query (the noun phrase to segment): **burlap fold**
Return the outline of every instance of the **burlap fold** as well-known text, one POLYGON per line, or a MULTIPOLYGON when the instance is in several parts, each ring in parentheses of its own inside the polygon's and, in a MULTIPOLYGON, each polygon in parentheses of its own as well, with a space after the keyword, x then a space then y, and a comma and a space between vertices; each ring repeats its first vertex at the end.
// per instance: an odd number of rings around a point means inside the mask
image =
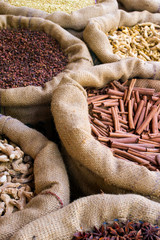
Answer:
POLYGON ((111 222, 117 219, 124 221, 129 220, 140 221, 147 221, 153 224, 160 225, 160 204, 153 201, 149 200, 144 197, 132 194, 122 195, 112 195, 103 194, 99 195, 94 195, 87 197, 79 199, 70 204, 64 208, 40 218, 27 225, 16 233, 10 240, 30 240, 34 239, 41 240, 71 240, 75 232, 80 231, 91 231, 95 225, 98 229, 104 222, 111 222))
MULTIPOLYGON (((125 59, 118 62, 108 64, 104 64, 90 68, 88 71, 78 71, 74 74, 69 74, 65 76, 60 84, 53 93, 51 108, 56 127, 62 143, 65 149, 66 161, 72 181, 74 181, 84 194, 88 195, 89 194, 100 193, 101 190, 106 193, 121 193, 132 192, 155 198, 159 202, 160 194, 160 172, 152 172, 144 167, 136 165, 131 162, 124 162, 124 161, 114 157, 110 149, 103 145, 91 135, 91 129, 88 117, 88 107, 86 97, 86 92, 82 86, 95 87, 102 87, 110 81, 120 79, 124 80, 135 77, 160 79, 160 64, 156 62, 152 64, 148 62, 144 62, 140 60, 131 59, 129 60, 125 59)), ((155 80, 144 80, 145 85, 152 85, 152 82, 156 82, 156 90, 160 92, 160 82, 155 80)), ((143 81, 137 80, 137 85, 143 86, 143 81)))
POLYGON ((86 68, 92 65, 92 59, 86 46, 83 42, 69 33, 58 25, 50 21, 41 18, 31 17, 14 16, 8 15, 0 15, 0 29, 7 28, 15 29, 19 27, 26 28, 37 31, 43 31, 51 36, 58 41, 61 47, 68 56, 69 62, 63 72, 59 74, 50 81, 46 83, 44 87, 38 86, 39 87, 31 86, 7 89, 0 89, 0 99, 1 113, 15 117, 25 123, 35 123, 42 120, 52 118, 48 106, 50 105, 52 93, 54 89, 59 83, 61 79, 66 73, 70 71, 74 71, 81 68, 86 68), (31 115, 29 122, 25 120, 29 116, 27 115, 31 115), (26 109, 21 116, 21 110, 26 109), (46 110, 46 115, 43 110, 45 106, 46 110))
POLYGON ((153 1, 147 0, 131 0, 133 1, 127 0, 117 0, 126 10, 131 11, 141 11, 146 10, 150 12, 156 13, 160 12, 160 1, 158 0, 151 0, 153 1))
POLYGON ((68 178, 62 158, 56 144, 50 141, 46 138, 40 133, 35 130, 28 127, 19 121, 10 117, 6 117, 1 115, 0 118, 0 134, 5 134, 11 141, 15 143, 27 154, 31 156, 34 160, 34 171, 35 191, 36 195, 26 206, 23 210, 15 212, 8 216, 0 217, 0 238, 5 240, 10 238, 13 234, 16 231, 23 227, 23 226, 36 219, 47 214, 47 213, 55 211, 69 203, 69 185, 68 178))
POLYGON ((114 54, 113 55, 112 47, 106 34, 107 33, 112 30, 115 30, 122 26, 126 26, 130 27, 140 23, 149 22, 155 23, 156 24, 160 24, 160 14, 158 13, 151 13, 147 11, 138 12, 138 11, 133 12, 129 12, 129 13, 122 10, 121 10, 116 11, 116 12, 99 17, 90 19, 83 33, 83 36, 84 40, 96 55, 101 61, 102 63, 106 63, 118 61, 121 59, 118 55, 114 54))
POLYGON ((51 14, 48 13, 37 9, 34 9, 26 7, 15 7, 5 2, 1 1, 0 2, 0 14, 5 14, 20 15, 30 17, 40 17, 51 21, 60 25, 61 27, 69 29, 80 30, 84 29, 89 18, 101 16, 107 13, 114 11, 118 9, 118 5, 116 0, 98 0, 96 5, 91 6, 84 8, 83 8, 77 11, 74 11, 70 14, 64 12, 58 11, 55 12, 51 14))

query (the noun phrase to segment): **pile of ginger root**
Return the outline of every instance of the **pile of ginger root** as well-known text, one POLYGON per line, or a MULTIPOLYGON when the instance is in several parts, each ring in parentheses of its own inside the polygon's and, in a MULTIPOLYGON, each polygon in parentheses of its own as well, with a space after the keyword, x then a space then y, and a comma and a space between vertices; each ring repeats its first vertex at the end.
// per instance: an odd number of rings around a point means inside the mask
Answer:
POLYGON ((25 206, 34 196, 34 188, 33 167, 33 159, 29 156, 24 154, 24 152, 15 144, 6 139, 1 137, 0 142, 0 217, 8 215, 18 210, 22 210, 25 206))

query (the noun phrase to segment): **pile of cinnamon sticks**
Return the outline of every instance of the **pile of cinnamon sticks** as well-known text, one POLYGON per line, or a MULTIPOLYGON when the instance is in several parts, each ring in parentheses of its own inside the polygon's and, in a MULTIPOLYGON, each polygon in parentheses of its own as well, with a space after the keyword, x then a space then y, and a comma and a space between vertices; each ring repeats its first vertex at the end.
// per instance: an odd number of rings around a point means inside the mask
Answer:
POLYGON ((131 79, 129 86, 127 86, 129 82, 128 80, 122 84, 118 81, 113 81, 105 87, 100 89, 87 89, 89 110, 89 117, 91 125, 92 133, 101 143, 111 148, 114 156, 127 161, 133 161, 137 164, 147 167, 151 171, 160 171, 160 97, 160 92, 156 92, 155 89, 135 87, 136 79, 131 79))

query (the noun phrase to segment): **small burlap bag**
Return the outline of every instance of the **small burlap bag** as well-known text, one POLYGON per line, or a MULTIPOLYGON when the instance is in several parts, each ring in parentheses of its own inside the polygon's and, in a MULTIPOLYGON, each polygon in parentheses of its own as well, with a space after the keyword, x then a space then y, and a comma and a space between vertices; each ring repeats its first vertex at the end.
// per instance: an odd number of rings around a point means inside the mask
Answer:
POLYGON ((109 14, 99 17, 90 19, 83 33, 83 37, 85 42, 87 43, 90 48, 96 55, 101 61, 102 63, 106 63, 118 61, 121 59, 118 55, 113 53, 112 47, 106 34, 107 33, 112 30, 115 30, 119 28, 117 27, 125 26, 130 27, 140 23, 149 22, 155 23, 156 24, 160 24, 160 14, 158 13, 151 13, 147 11, 139 12, 131 12, 129 13, 122 10, 118 10, 117 12, 109 14))
POLYGON ((45 120, 51 118, 50 109, 50 105, 52 93, 54 89, 59 83, 61 79, 67 72, 90 66, 92 65, 92 60, 88 50, 85 44, 80 40, 69 33, 58 25, 50 21, 41 18, 31 17, 14 16, 8 15, 0 15, 0 29, 8 28, 9 29, 16 29, 20 27, 23 28, 38 31, 42 31, 50 35, 59 42, 61 47, 68 56, 69 62, 66 67, 64 71, 60 73, 49 82, 45 83, 44 87, 38 86, 39 87, 31 86, 23 87, 7 89, 0 89, 0 99, 1 112, 6 115, 10 115, 17 118, 25 123, 35 123, 38 121, 45 120))
POLYGON ((151 0, 153 1, 147 0, 131 0, 133 1, 127 0, 118 0, 119 3, 122 4, 123 7, 128 11, 141 11, 146 10, 150 12, 156 13, 160 12, 160 1, 158 0, 151 0))
POLYGON ((132 220, 136 222, 140 220, 150 222, 150 223, 160 225, 160 204, 150 200, 144 197, 132 194, 122 195, 114 195, 100 194, 98 195, 94 195, 87 197, 82 198, 77 200, 65 207, 53 213, 50 213, 45 216, 38 219, 27 225, 17 232, 10 240, 30 240, 34 239, 39 240, 71 240, 75 232, 80 231, 91 231, 95 225, 98 229, 104 222, 112 223, 114 219, 118 219, 121 221, 132 220))
POLYGON ((40 17, 58 24, 62 27, 68 29, 80 30, 84 29, 87 23, 89 18, 101 16, 107 13, 114 11, 118 9, 118 5, 116 0, 98 0, 96 5, 91 6, 84 8, 81 9, 77 11, 74 11, 70 14, 64 12, 58 11, 55 12, 51 14, 48 13, 37 9, 34 9, 26 7, 15 7, 5 2, 1 1, 0 2, 0 14, 8 14, 15 15, 19 16, 19 15, 23 16, 32 17, 40 17))
POLYGON ((23 227, 23 226, 36 219, 47 214, 47 213, 55 211, 69 203, 69 185, 68 178, 62 158, 56 144, 50 141, 46 138, 40 133, 35 130, 28 127, 19 121, 10 117, 6 117, 1 115, 0 120, 0 134, 5 134, 11 141, 15 143, 27 154, 31 156, 34 160, 34 171, 35 193, 35 197, 31 200, 29 202, 23 210, 15 212, 7 216, 0 217, 0 239, 8 239, 12 236, 14 232, 23 227))
MULTIPOLYGON (((88 116, 88 106, 86 98, 86 93, 82 86, 93 87, 104 87, 109 81, 121 79, 124 80, 136 77, 145 78, 160 79, 160 64, 157 62, 152 63, 130 58, 129 60, 125 59, 118 62, 108 64, 104 64, 90 68, 88 71, 78 71, 74 74, 69 74, 65 76, 60 84, 53 93, 51 108, 56 127, 62 143, 65 149, 64 153, 69 172, 71 176, 72 182, 76 183, 83 193, 87 195, 96 193, 100 193, 101 190, 106 193, 121 193, 132 192, 144 195, 159 200, 160 196, 160 173, 150 171, 144 167, 135 164, 131 162, 123 162, 125 161, 114 157, 110 149, 103 145, 91 135, 91 129, 88 116)), ((160 82, 156 80, 156 90, 160 92, 160 82)), ((152 85, 153 80, 144 81, 147 86, 152 85)), ((142 81, 137 80, 138 84, 142 81)))

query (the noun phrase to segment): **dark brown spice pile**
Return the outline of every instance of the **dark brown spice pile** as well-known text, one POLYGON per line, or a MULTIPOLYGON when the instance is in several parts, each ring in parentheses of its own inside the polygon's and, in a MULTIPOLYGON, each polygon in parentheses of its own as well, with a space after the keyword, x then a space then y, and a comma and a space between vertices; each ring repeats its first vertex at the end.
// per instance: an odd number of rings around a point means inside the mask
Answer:
POLYGON ((144 223, 140 223, 142 222, 135 223, 131 221, 128 221, 124 223, 124 222, 118 223, 120 222, 114 222, 113 225, 105 224, 107 223, 103 224, 98 230, 95 226, 92 232, 79 232, 75 233, 72 239, 73 240, 159 240, 160 238, 160 228, 157 226, 153 226, 150 224, 146 222, 144 223))
POLYGON ((99 89, 87 89, 88 99, 87 98, 89 109, 89 118, 91 125, 92 133, 96 139, 106 146, 111 148, 113 155, 126 161, 132 161, 146 167, 152 171, 160 171, 160 92, 156 92, 155 89, 135 87, 136 79, 131 79, 129 86, 128 86, 117 81, 112 82, 103 88, 99 89))
POLYGON ((10 30, 6 29, 2 29, 0 32, 0 88, 4 89, 11 88, 23 87, 31 85, 34 86, 41 86, 43 87, 45 83, 49 81, 59 73, 63 71, 68 62, 68 59, 63 52, 58 42, 50 36, 43 32, 32 31, 27 29, 10 30))

